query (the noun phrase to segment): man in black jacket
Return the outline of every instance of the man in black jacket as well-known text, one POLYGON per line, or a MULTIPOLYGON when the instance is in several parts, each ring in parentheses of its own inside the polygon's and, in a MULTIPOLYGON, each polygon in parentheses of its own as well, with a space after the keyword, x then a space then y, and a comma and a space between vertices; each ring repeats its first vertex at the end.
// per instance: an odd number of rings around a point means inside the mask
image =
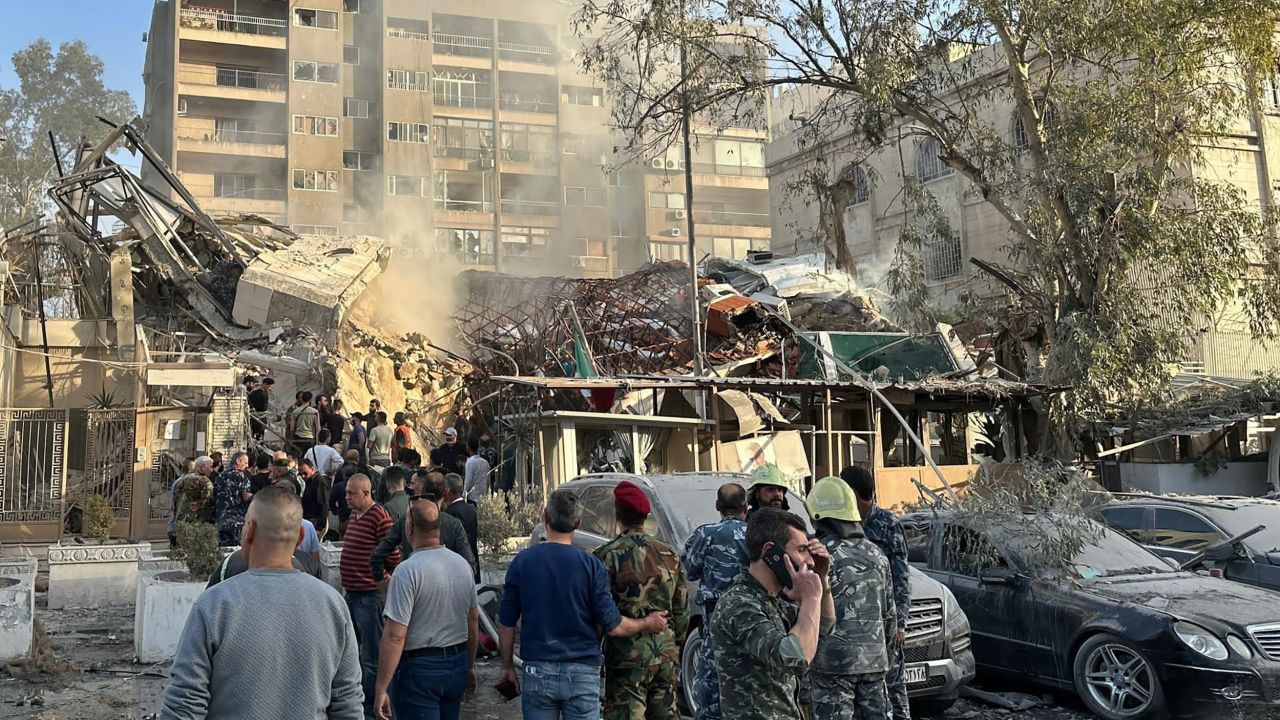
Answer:
MULTIPOLYGON (((464 478, 455 472, 445 475, 446 489, 444 512, 459 519, 467 535, 472 553, 475 558, 479 558, 477 538, 478 534, 478 518, 476 506, 465 499, 464 492, 464 478)), ((475 580, 479 582, 478 562, 472 567, 475 580)))
MULTIPOLYGON (((411 536, 406 527, 407 515, 396 522, 371 555, 370 563, 373 580, 380 583, 384 580, 386 558, 399 546, 401 553, 401 562, 414 552, 411 542, 411 536)), ((441 544, 466 559, 473 569, 473 575, 478 572, 478 561, 472 550, 468 536, 460 521, 452 515, 442 512, 439 516, 440 524, 441 544)), ((421 469, 413 476, 413 490, 410 502, 432 501, 442 508, 447 489, 443 473, 435 469, 421 469)))

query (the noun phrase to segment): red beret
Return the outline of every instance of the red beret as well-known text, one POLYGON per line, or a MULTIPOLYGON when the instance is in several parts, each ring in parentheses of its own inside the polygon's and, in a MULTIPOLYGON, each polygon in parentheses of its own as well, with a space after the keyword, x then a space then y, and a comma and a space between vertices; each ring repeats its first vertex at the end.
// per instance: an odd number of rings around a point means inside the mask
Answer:
POLYGON ((626 509, 636 513, 648 515, 651 511, 651 505, 649 499, 641 489, 630 481, 623 480, 617 484, 614 490, 615 509, 626 509))

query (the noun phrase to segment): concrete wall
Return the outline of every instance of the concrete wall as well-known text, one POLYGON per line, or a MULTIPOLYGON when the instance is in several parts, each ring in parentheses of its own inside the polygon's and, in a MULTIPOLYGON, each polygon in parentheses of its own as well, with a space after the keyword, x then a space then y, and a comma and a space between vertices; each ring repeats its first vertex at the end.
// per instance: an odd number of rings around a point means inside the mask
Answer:
POLYGON ((1124 488, 1160 494, 1234 495, 1257 496, 1266 493, 1266 476, 1267 462, 1233 462, 1210 475, 1204 475, 1194 464, 1180 463, 1120 463, 1120 477, 1124 488))

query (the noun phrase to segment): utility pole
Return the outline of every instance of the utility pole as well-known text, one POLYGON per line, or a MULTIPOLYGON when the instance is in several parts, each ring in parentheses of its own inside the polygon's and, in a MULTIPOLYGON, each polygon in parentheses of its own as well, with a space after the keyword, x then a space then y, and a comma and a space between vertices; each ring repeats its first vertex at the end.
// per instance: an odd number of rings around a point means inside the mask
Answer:
MULTIPOLYGON (((690 282, 690 302, 694 343, 694 356, 693 369, 695 377, 701 377, 704 373, 703 356, 703 326, 699 296, 693 203, 694 192, 692 170, 691 126, 692 118, 691 106, 689 94, 687 66, 687 42, 681 37, 679 50, 682 114, 682 125, 686 212, 690 282)), ((686 3, 682 0, 680 5, 681 21, 682 26, 687 22, 686 3)))

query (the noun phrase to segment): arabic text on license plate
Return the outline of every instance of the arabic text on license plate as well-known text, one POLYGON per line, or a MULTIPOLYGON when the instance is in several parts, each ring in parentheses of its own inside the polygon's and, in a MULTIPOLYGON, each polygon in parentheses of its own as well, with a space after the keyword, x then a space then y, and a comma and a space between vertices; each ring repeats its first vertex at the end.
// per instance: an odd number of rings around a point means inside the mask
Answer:
POLYGON ((924 683, 928 680, 928 666, 923 664, 909 665, 904 668, 905 678, 905 682, 909 685, 924 683))

